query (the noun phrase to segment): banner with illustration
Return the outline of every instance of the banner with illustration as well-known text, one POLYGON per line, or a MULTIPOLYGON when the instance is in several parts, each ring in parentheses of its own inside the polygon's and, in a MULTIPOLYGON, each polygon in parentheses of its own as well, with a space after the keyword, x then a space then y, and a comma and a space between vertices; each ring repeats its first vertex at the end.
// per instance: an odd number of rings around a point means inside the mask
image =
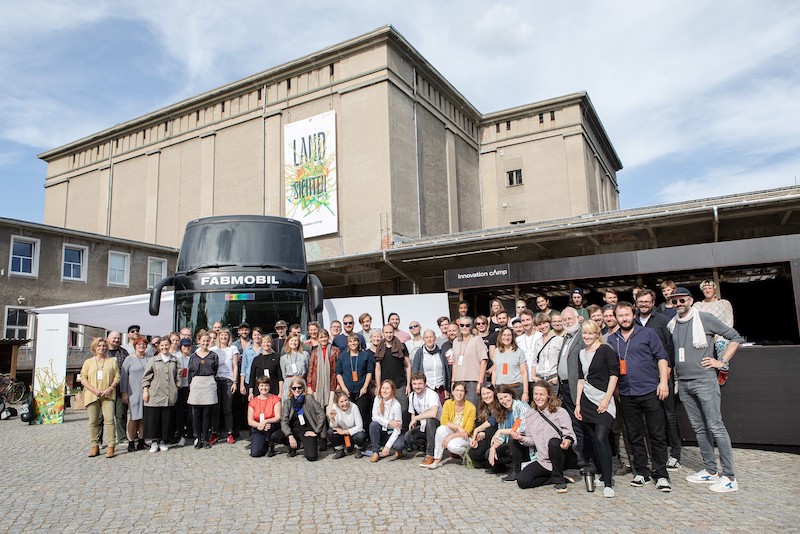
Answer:
POLYGON ((69 314, 48 314, 37 316, 35 369, 33 389, 36 403, 36 424, 54 424, 63 422, 65 399, 65 384, 67 361, 67 351, 69 336, 69 314))
POLYGON ((286 216, 300 221, 303 225, 305 239, 338 232, 336 145, 336 122, 335 111, 330 111, 307 119, 284 125, 285 201, 286 216))

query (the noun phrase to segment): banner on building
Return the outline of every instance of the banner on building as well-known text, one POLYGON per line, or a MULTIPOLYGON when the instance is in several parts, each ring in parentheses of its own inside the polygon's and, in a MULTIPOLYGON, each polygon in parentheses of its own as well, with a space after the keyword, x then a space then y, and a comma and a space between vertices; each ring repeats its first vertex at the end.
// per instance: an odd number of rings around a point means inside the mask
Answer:
POLYGON ((35 368, 33 388, 36 405, 36 424, 51 424, 63 422, 65 399, 65 385, 69 332, 69 314, 50 314, 37 316, 35 368))
POLYGON ((286 216, 300 221, 303 225, 305 239, 338 232, 336 137, 336 120, 334 110, 302 120, 284 126, 285 200, 286 216))

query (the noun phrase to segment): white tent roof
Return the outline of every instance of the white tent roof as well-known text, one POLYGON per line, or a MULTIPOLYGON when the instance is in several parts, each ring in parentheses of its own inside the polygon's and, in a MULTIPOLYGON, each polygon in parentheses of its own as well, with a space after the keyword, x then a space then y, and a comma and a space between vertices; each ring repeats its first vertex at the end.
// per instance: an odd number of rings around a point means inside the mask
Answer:
POLYGON ((150 294, 146 294, 44 307, 34 309, 33 313, 44 314, 64 313, 69 314, 69 322, 77 324, 124 332, 131 325, 136 324, 140 325, 142 335, 160 335, 172 331, 173 313, 173 291, 163 291, 161 297, 161 307, 159 316, 151 316, 148 311, 150 294))

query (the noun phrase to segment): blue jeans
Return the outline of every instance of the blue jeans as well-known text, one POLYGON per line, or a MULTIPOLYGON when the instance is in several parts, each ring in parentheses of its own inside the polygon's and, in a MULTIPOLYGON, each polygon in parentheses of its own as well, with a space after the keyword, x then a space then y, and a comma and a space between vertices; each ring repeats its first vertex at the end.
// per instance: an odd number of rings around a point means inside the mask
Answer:
POLYGON ((728 433, 721 416, 721 398, 719 385, 716 376, 712 376, 691 380, 679 380, 679 394, 692 427, 696 434, 696 438, 706 471, 717 473, 717 464, 714 449, 714 440, 719 450, 720 460, 722 468, 722 475, 734 478, 734 472, 732 444, 728 433))
MULTIPOLYGON (((380 423, 374 421, 369 424, 369 433, 371 445, 373 453, 379 453, 381 448, 381 443, 385 443, 388 441, 390 433, 382 429, 380 423)), ((402 431, 391 447, 396 451, 402 451, 405 447, 405 441, 402 431)))

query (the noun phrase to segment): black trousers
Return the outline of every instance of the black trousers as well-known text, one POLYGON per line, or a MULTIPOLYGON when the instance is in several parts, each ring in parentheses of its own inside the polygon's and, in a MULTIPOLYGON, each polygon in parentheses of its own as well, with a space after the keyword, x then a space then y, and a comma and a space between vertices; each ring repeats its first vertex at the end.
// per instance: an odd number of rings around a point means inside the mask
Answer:
POLYGON ((217 390, 219 402, 216 406, 217 410, 213 416, 212 421, 213 433, 226 436, 232 433, 233 427, 233 414, 231 386, 233 382, 227 379, 217 379, 217 390))
MULTIPOLYGON (((316 461, 318 458, 318 436, 309 437, 305 436, 305 432, 312 430, 307 424, 301 425, 296 415, 293 415, 289 422, 291 434, 295 439, 299 447, 302 444, 305 456, 308 461, 316 461)), ((276 429, 272 434, 270 441, 277 443, 289 444, 288 436, 285 435, 282 430, 276 429)))
POLYGON ((599 467, 605 486, 612 487, 612 451, 609 437, 612 433, 611 428, 603 424, 591 423, 586 423, 585 430, 592 441, 594 445, 594 450, 598 467, 599 467))
POLYGON ((189 393, 189 387, 182 387, 178 389, 178 398, 174 407, 175 415, 176 432, 178 438, 187 436, 185 435, 191 432, 192 422, 187 405, 187 401, 189 393))
POLYGON ((365 395, 359 396, 357 391, 355 392, 350 392, 350 401, 355 404, 359 410, 362 420, 364 428, 367 429, 371 421, 372 398, 368 391, 365 395))
MULTIPOLYGON (((501 470, 506 466, 510 465, 516 469, 521 469, 521 464, 525 461, 529 461, 530 457, 530 449, 509 436, 507 441, 497 448, 497 459, 495 463, 496 470, 501 470)), ((486 455, 488 464, 488 449, 486 455)))
POLYGON ((209 441, 212 415, 215 412, 217 404, 213 405, 198 405, 192 407, 193 415, 193 428, 195 437, 204 442, 209 441))
MULTIPOLYGON (((367 437, 366 432, 362 431, 350 436, 351 447, 355 446, 363 450, 365 447, 367 437)), ((327 434, 329 439, 334 448, 342 448, 345 444, 344 436, 337 434, 332 429, 328 428, 327 434)))
POLYGON ((271 423, 270 428, 262 431, 251 427, 251 438, 250 453, 251 457, 261 457, 265 455, 267 451, 267 447, 271 437, 279 428, 280 423, 271 423))
POLYGON ((676 412, 677 400, 674 389, 675 385, 674 380, 671 376, 668 383, 669 390, 669 394, 667 398, 661 401, 665 414, 667 438, 671 456, 680 461, 681 457, 681 441, 676 412))
POLYGON ((664 410, 655 392, 640 396, 630 396, 620 395, 620 409, 631 446, 632 461, 636 474, 646 477, 652 476, 669 479, 669 475, 666 468, 667 454, 666 426, 664 410), (645 440, 645 427, 650 439, 652 456, 652 468, 648 468, 648 455, 645 440))
POLYGON ((587 457, 584 439, 584 432, 582 422, 577 420, 574 413, 576 405, 574 400, 572 399, 571 392, 568 381, 560 381, 559 386, 559 392, 562 402, 562 406, 567 410, 570 415, 574 432, 576 437, 576 442, 577 452, 585 459, 587 457))
POLYGON ((549 458, 552 464, 552 471, 548 470, 537 461, 532 462, 525 467, 518 476, 517 481, 518 486, 522 489, 532 488, 550 484, 565 483, 563 473, 565 469, 573 469, 577 468, 577 455, 571 446, 566 450, 561 448, 562 439, 553 437, 548 443, 548 450, 549 458))
POLYGON ((483 440, 479 441, 476 448, 470 448, 468 453, 473 463, 476 467, 487 467, 488 463, 486 459, 488 451, 491 445, 491 441, 498 428, 489 426, 484 432, 486 437, 483 440))

